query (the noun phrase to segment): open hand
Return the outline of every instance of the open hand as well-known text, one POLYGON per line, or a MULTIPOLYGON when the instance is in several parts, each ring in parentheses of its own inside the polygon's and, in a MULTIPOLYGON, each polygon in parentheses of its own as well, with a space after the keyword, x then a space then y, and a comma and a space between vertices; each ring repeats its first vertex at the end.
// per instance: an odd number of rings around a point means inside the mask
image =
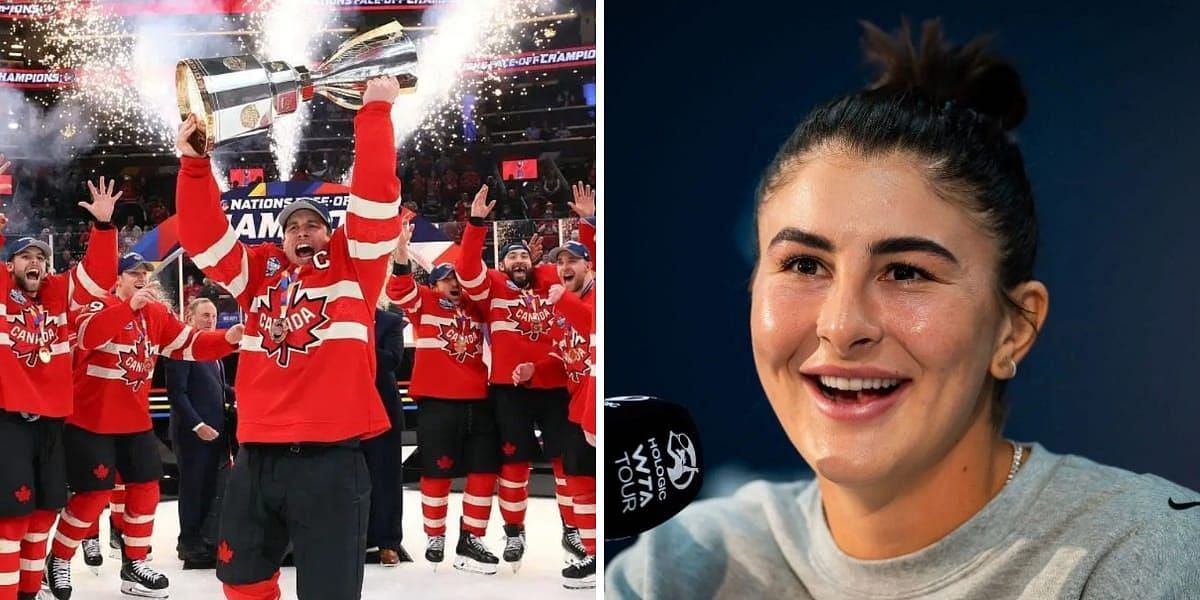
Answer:
POLYGON ((572 186, 572 191, 574 202, 568 203, 572 210, 582 218, 593 217, 596 213, 595 192, 590 185, 584 185, 583 182, 578 182, 572 186))
POLYGON ((492 211, 496 204, 496 201, 487 202, 488 186, 483 184, 472 201, 470 215, 473 218, 486 218, 492 211))
POLYGON ((79 201, 78 205, 86 210, 100 223, 110 223, 116 202, 124 194, 120 191, 113 195, 115 180, 106 181, 105 177, 101 175, 98 186, 89 181, 87 185, 92 199, 91 203, 79 201))

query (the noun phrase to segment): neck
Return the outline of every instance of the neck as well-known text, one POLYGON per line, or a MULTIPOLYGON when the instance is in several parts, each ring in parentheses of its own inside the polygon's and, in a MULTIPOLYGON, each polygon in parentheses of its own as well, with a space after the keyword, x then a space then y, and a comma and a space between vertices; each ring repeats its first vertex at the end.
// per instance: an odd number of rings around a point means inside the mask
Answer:
MULTIPOLYGON (((984 413, 940 461, 917 473, 899 473, 890 481, 864 486, 843 486, 818 477, 827 522, 834 540, 841 550, 854 558, 872 560, 891 558, 911 553, 926 547, 949 534, 981 510, 1004 486, 1011 465, 1012 446, 995 431, 984 413)), ((990 407, 985 401, 982 411, 989 411, 990 407)))
POLYGON ((118 299, 122 301, 128 300, 132 295, 132 293, 128 292, 122 287, 117 287, 115 294, 118 299))

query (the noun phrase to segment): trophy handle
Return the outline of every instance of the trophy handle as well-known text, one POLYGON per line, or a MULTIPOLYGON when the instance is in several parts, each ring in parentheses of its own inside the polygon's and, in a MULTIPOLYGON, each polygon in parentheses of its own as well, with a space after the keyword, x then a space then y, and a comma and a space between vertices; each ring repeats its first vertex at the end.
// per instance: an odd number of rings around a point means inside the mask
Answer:
POLYGON ((371 40, 392 37, 402 33, 402 26, 396 21, 391 21, 386 24, 358 35, 341 44, 334 53, 315 70, 320 71, 327 70, 329 66, 337 64, 342 56, 352 50, 360 51, 359 46, 371 40))

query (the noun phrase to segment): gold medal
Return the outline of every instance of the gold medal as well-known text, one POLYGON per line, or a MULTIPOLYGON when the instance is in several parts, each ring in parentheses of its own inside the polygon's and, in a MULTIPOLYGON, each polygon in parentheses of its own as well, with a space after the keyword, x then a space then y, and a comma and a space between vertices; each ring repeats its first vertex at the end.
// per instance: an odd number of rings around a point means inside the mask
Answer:
POLYGON ((50 363, 52 356, 51 351, 48 347, 43 347, 39 349, 38 356, 42 363, 46 364, 50 363))

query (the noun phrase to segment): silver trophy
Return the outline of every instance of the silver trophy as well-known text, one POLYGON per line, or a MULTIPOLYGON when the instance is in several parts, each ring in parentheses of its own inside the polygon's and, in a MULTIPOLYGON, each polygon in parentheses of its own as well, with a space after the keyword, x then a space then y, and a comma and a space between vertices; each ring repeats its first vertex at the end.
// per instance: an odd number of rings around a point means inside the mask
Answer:
POLYGON ((315 94, 321 94, 338 105, 353 110, 360 110, 367 79, 382 76, 395 76, 403 91, 410 92, 416 88, 417 51, 413 42, 405 36, 399 23, 395 21, 359 35, 342 44, 331 57, 311 71, 305 66, 293 66, 281 61, 264 62, 250 55, 180 60, 176 70, 177 96, 181 119, 195 113, 201 124, 191 140, 192 146, 204 154, 210 153, 216 145, 267 130, 276 117, 297 111, 300 102, 310 101, 315 94))

